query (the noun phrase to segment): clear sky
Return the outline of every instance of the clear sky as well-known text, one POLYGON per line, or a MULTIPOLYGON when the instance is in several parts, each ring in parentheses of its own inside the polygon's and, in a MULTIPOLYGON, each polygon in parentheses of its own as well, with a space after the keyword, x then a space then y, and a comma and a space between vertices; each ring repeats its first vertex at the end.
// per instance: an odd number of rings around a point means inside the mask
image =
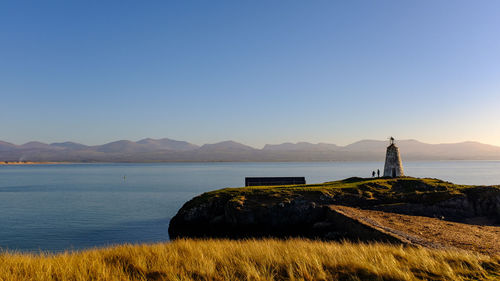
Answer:
POLYGON ((362 139, 386 139, 390 134, 400 139, 416 139, 431 143, 473 140, 500 146, 500 1, 368 1, 291 1, 218 1, 214 0, 158 1, 49 0, 39 1, 0 1, 0 139, 20 144, 32 140, 50 142, 71 140, 87 144, 98 144, 121 139, 136 140, 147 137, 167 137, 202 144, 231 139, 258 147, 266 143, 306 141, 345 144, 362 139))

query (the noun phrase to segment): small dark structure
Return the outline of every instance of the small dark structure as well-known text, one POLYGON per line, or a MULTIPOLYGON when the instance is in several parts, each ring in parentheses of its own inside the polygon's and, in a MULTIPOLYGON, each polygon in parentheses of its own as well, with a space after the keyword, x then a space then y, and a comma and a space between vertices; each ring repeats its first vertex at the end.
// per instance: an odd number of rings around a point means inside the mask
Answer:
POLYGON ((306 182, 305 177, 246 177, 245 180, 245 186, 270 186, 285 185, 289 185, 306 184, 306 182))

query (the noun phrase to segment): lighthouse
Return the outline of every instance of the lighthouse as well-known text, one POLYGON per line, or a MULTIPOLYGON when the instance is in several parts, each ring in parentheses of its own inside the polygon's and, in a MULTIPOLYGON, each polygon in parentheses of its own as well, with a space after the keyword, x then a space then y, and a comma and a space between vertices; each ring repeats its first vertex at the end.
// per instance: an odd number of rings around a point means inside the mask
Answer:
POLYGON ((399 177, 404 176, 404 174, 399 148, 395 145, 393 136, 390 139, 390 144, 387 148, 386 157, 383 176, 386 177, 399 177))

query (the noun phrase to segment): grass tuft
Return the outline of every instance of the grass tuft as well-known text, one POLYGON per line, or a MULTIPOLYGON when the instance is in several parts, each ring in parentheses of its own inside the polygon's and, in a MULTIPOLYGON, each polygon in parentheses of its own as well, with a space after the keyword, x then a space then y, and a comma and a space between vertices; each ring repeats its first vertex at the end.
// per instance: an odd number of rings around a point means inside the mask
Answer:
POLYGON ((0 255, 0 280, 241 280, 428 280, 498 280, 500 276, 500 256, 493 257, 465 251, 437 250, 373 243, 369 244, 344 242, 336 243, 299 239, 279 240, 275 239, 255 240, 188 240, 182 239, 167 243, 144 245, 125 245, 79 252, 56 254, 36 254, 4 253, 0 255))

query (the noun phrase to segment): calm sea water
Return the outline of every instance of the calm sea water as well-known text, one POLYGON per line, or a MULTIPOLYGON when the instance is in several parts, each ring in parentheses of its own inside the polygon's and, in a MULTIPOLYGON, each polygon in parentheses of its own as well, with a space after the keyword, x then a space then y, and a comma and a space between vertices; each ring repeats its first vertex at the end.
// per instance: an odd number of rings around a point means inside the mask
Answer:
MULTIPOLYGON (((185 201, 201 193, 225 187, 236 187, 244 185, 244 176, 305 176, 308 183, 317 183, 355 176, 369 177, 372 170, 383 169, 383 163, 373 162, 326 162, 322 163, 179 163, 145 164, 76 164, 52 165, 0 166, 0 247, 4 249, 24 251, 53 251, 74 250, 120 243, 153 242, 168 240, 168 223, 185 201)), ((500 184, 500 161, 445 161, 441 162, 404 162, 406 175, 418 177, 434 177, 462 184, 500 184)))

